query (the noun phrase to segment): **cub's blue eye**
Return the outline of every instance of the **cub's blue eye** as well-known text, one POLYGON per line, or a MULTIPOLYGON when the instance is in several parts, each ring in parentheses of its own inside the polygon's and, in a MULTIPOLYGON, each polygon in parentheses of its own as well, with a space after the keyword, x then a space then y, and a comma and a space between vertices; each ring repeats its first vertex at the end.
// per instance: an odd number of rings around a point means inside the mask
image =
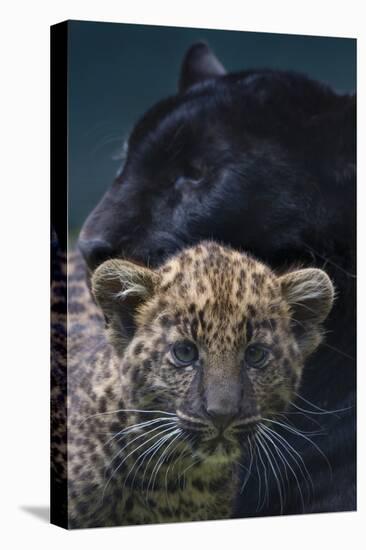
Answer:
POLYGON ((172 355, 175 362, 177 366, 189 366, 198 359, 198 350, 195 344, 189 341, 181 341, 174 344, 172 348, 172 355))
POLYGON ((269 351, 265 348, 257 344, 253 344, 248 346, 245 352, 245 361, 248 366, 254 368, 259 368, 264 367, 267 362, 269 358, 269 351))

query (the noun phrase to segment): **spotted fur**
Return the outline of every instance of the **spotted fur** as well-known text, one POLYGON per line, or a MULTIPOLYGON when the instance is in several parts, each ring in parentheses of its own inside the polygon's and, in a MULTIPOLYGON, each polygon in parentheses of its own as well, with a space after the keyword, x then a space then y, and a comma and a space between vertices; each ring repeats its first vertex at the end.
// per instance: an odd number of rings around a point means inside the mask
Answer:
POLYGON ((332 283, 322 270, 305 269, 277 275, 262 263, 247 255, 211 242, 203 242, 176 255, 156 270, 121 260, 108 260, 97 269, 92 278, 92 291, 105 316, 106 332, 102 327, 102 316, 87 294, 87 290, 77 271, 69 275, 68 333, 68 495, 70 528, 226 518, 231 516, 239 481, 239 463, 242 455, 247 455, 258 423, 285 410, 300 384, 306 357, 316 349, 322 338, 321 324, 331 309, 334 294, 332 283), (172 347, 179 341, 189 341, 198 348, 198 358, 188 366, 177 366, 172 347), (258 369, 247 363, 246 351, 254 342, 269 350, 266 365, 258 369), (221 431, 208 411, 210 403, 219 409, 231 410, 230 422, 221 431))

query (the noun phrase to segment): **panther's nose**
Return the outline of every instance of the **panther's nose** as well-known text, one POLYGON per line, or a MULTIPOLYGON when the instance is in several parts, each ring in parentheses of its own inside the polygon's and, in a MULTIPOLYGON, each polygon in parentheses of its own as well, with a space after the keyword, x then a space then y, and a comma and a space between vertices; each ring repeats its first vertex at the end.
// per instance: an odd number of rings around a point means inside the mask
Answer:
POLYGON ((237 416, 240 410, 236 407, 216 407, 212 406, 205 409, 211 421, 218 430, 222 432, 228 427, 237 416))
POLYGON ((111 245, 106 241, 102 239, 93 239, 87 240, 83 239, 79 239, 78 245, 81 252, 89 268, 93 270, 105 260, 112 257, 113 253, 111 245))

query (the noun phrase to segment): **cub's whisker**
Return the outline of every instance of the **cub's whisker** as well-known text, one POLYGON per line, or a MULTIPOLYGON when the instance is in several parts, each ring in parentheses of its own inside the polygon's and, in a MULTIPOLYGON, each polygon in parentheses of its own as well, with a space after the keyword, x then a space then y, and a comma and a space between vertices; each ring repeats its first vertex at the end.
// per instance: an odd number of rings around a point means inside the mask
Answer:
MULTIPOLYGON (((274 415, 273 414, 273 418, 282 418, 286 420, 292 428, 298 431, 303 434, 315 436, 326 435, 326 431, 322 428, 319 430, 310 430, 312 431, 305 430, 301 430, 294 425, 287 417, 284 413, 278 413, 274 415)), ((312 419, 310 418, 310 420, 314 420, 312 419)), ((320 427, 319 423, 318 424, 320 427)))
MULTIPOLYGON (((160 436, 164 433, 173 429, 171 425, 170 427, 156 434, 144 442, 127 454, 119 464, 113 471, 106 484, 103 491, 102 501, 104 500, 104 496, 107 488, 114 476, 119 470, 129 457, 133 454, 139 449, 155 438, 160 436)), ((115 456, 110 463, 111 465, 114 461, 116 457, 117 458, 124 449, 138 439, 147 435, 161 428, 159 427, 155 428, 146 434, 145 433, 141 434, 131 442, 130 442, 120 451, 115 456)))
POLYGON ((169 448, 180 435, 182 432, 182 430, 178 428, 178 429, 174 431, 170 434, 170 437, 175 436, 168 444, 163 451, 158 460, 155 466, 152 471, 149 483, 147 489, 147 494, 148 496, 150 491, 149 487, 151 482, 151 491, 154 491, 154 488, 157 476, 160 469, 164 461, 164 458, 169 448))
POLYGON ((262 429, 264 427, 260 426, 259 425, 259 430, 266 439, 272 444, 276 451, 283 465, 284 469, 284 471, 287 483, 287 487, 289 487, 289 479, 287 469, 286 461, 284 456, 281 450, 275 442, 271 435, 262 429))
MULTIPOLYGON (((295 395, 300 399, 315 409, 319 411, 318 415, 319 413, 325 414, 334 414, 342 412, 345 412, 354 408, 354 406, 352 405, 348 407, 332 410, 327 410, 320 407, 301 396, 300 394, 295 392, 295 395)), ((310 414, 316 414, 315 411, 311 411, 303 409, 297 405, 292 402, 291 403, 292 405, 304 412, 306 412, 310 414)))
MULTIPOLYGON (((165 440, 165 435, 164 438, 160 439, 154 447, 153 451, 146 465, 144 470, 143 475, 141 486, 144 487, 146 473, 151 462, 154 457, 158 452, 162 445, 164 444, 165 440)), ((148 495, 147 491, 146 494, 145 501, 147 502, 148 495)))
POLYGON ((325 454, 314 441, 313 441, 302 432, 297 430, 286 424, 275 420, 271 420, 269 419, 263 418, 263 420, 276 424, 282 427, 295 435, 297 435, 301 437, 313 445, 314 448, 319 452, 326 462, 328 466, 330 472, 332 475, 332 467, 327 456, 325 454))
POLYGON ((146 414, 162 414, 172 416, 177 416, 175 415, 177 414, 166 411, 160 410, 154 409, 156 410, 131 409, 126 409, 120 408, 122 409, 116 409, 116 410, 99 413, 96 413, 88 416, 83 419, 79 425, 79 426, 83 425, 86 421, 92 418, 108 415, 115 414, 122 412, 134 412, 146 414))
MULTIPOLYGON (((174 463, 170 462, 166 470, 165 475, 165 488, 167 504, 168 504, 169 508, 171 508, 170 503, 168 496, 168 475, 170 470, 173 464, 172 472, 173 471, 175 462, 174 463)), ((177 444, 169 454, 167 458, 167 461, 169 461, 171 457, 182 442, 182 444, 189 438, 189 434, 188 433, 185 437, 181 438, 179 438, 177 444)), ((184 448, 183 446, 183 451, 186 450, 185 446, 184 448)))
POLYGON ((292 459, 295 463, 305 480, 305 473, 308 478, 311 485, 312 490, 314 490, 313 482, 310 474, 303 458, 299 452, 288 442, 286 438, 281 435, 267 426, 263 424, 261 426, 262 430, 266 433, 269 438, 273 438, 279 443, 292 459), (295 457, 295 454, 301 462, 301 466, 295 457))
MULTIPOLYGON (((248 438, 248 442, 250 450, 250 462, 249 467, 248 467, 246 476, 240 490, 240 494, 242 494, 249 480, 250 476, 252 472, 252 467, 254 458, 252 446, 250 439, 251 438, 248 438)), ((238 463, 240 466, 244 467, 242 464, 238 463)))
MULTIPOLYGON (((140 434, 130 441, 127 442, 112 458, 109 464, 109 465, 112 464, 117 457, 127 448, 133 444, 136 441, 156 431, 161 429, 162 427, 164 428, 168 426, 174 426, 175 422, 172 421, 171 423, 167 423, 162 426, 158 426, 152 429, 147 431, 140 434)), ((122 437, 117 441, 119 442, 124 438, 122 437)), ((108 469, 109 466, 106 468, 108 469)))
MULTIPOLYGON (((262 448, 266 456, 272 472, 275 478, 276 483, 278 491, 280 502, 280 512, 282 515, 283 511, 283 500, 282 489, 280 479, 277 475, 274 465, 272 461, 276 462, 273 456, 273 455, 269 450, 260 433, 257 433, 258 442, 259 444, 262 448)), ((278 464, 276 463, 277 465, 277 470, 278 468, 278 464)), ((282 476, 280 476, 281 478, 282 480, 282 476)))
POLYGON ((137 458, 133 464, 125 478, 124 486, 124 488, 126 484, 129 476, 132 472, 139 461, 141 461, 137 468, 136 468, 134 476, 132 482, 131 487, 133 487, 138 472, 142 466, 146 459, 149 454, 160 444, 162 440, 165 436, 161 437, 158 441, 154 443, 147 449, 137 457, 137 458))
POLYGON ((113 440, 114 439, 121 435, 125 433, 130 433, 134 431, 140 431, 141 429, 157 423, 161 423, 163 427, 165 424, 161 421, 170 421, 173 419, 170 417, 161 417, 159 418, 139 423, 128 426, 116 433, 104 444, 105 446, 112 442, 113 440))
MULTIPOLYGON (((292 453, 292 451, 295 452, 297 454, 295 450, 288 444, 284 438, 276 438, 276 433, 272 431, 272 437, 276 439, 279 444, 283 447, 284 451, 286 451, 289 456, 293 461, 297 467, 298 467, 302 477, 304 478, 303 472, 299 464, 296 459, 292 453), (290 447, 292 450, 290 452, 290 447)), ((282 454, 284 460, 286 464, 293 476, 295 480, 299 493, 302 505, 303 510, 305 510, 305 502, 299 479, 296 473, 289 462, 286 457, 282 454)))
POLYGON ((260 447, 258 443, 258 434, 256 431, 255 436, 256 444, 256 448, 258 452, 259 459, 263 469, 264 477, 264 496, 263 501, 259 510, 260 511, 265 504, 269 504, 269 490, 268 475, 266 466, 262 456, 262 452, 260 447))

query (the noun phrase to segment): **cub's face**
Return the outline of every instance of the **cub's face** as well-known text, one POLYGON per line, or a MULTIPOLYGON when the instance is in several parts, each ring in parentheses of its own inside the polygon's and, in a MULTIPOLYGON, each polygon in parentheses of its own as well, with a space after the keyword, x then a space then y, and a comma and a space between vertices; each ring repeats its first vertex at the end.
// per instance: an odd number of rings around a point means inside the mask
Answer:
POLYGON ((321 324, 331 309, 333 298, 333 286, 327 275, 318 269, 305 269, 277 276, 263 264, 246 255, 210 242, 204 242, 179 254, 155 271, 120 260, 108 260, 97 269, 92 280, 94 293, 106 316, 110 340, 121 359, 124 399, 128 408, 163 411, 177 416, 179 427, 187 433, 187 440, 201 453, 231 457, 240 452, 240 447, 259 422, 286 409, 300 382, 305 359, 321 342, 321 324))

